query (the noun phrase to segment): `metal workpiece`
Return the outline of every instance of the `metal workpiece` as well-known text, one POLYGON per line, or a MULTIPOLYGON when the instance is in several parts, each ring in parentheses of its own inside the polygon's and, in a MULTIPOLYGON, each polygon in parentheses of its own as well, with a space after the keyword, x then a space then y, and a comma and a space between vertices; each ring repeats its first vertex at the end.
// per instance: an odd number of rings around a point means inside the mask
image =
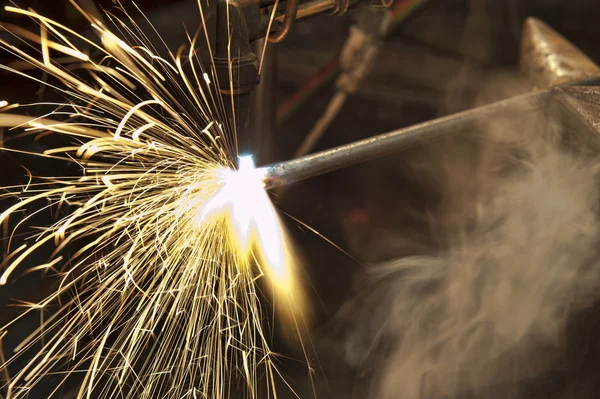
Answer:
POLYGON ((573 44, 545 23, 535 18, 530 17, 524 23, 521 43, 520 66, 522 73, 536 89, 542 89, 582 79, 600 74, 600 68, 573 44))
POLYGON ((295 159, 265 166, 261 168, 265 176, 264 181, 266 189, 271 189, 291 184, 295 182, 327 173, 339 169, 361 163, 398 152, 404 149, 445 137, 461 132, 480 121, 488 121, 494 118, 509 117, 513 118, 518 115, 547 108, 549 100, 557 89, 548 89, 522 95, 480 107, 436 119, 372 137, 295 159))

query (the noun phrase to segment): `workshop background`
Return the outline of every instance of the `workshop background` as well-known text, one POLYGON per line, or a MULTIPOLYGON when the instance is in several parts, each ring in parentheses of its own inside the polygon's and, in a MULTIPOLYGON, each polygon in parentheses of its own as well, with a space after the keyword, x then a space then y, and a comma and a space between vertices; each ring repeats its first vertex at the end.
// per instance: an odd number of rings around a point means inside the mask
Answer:
MULTIPOLYGON (((526 17, 534 16, 547 23, 575 44, 593 60, 600 62, 600 2, 593 0, 429 0, 405 12, 393 31, 385 38, 371 70, 347 101, 313 149, 317 151, 529 91, 519 76, 518 59, 522 25, 526 17)), ((369 371, 347 362, 336 347, 336 339, 354 327, 336 324, 336 318, 344 304, 358 292, 364 270, 373 264, 404 256, 422 254, 440 245, 422 216, 435 200, 436 194, 404 160, 425 149, 415 150, 335 172, 296 184, 278 195, 275 200, 280 209, 298 219, 347 252, 343 252, 318 235, 290 220, 289 225, 303 256, 303 264, 313 289, 315 315, 314 342, 318 358, 313 367, 318 398, 364 398, 361 384, 368 380, 369 371)), ((326 108, 336 91, 335 80, 340 72, 339 54, 355 21, 363 10, 359 7, 340 17, 323 15, 296 23, 286 39, 270 48, 265 64, 268 86, 258 104, 256 117, 264 118, 273 137, 262 137, 261 163, 290 159, 326 108)), ((594 306, 570 319, 567 330, 567 343, 561 359, 553 368, 525 381, 511 381, 463 394, 470 398, 589 398, 598 397, 600 362, 600 307, 594 306)), ((187 41, 184 26, 194 30, 198 23, 196 0, 138 0, 137 4, 172 49, 187 41)), ((52 290, 53 277, 33 274, 0 289, 0 324, 10 320, 20 309, 10 305, 14 297, 34 302, 52 290)), ((55 95, 28 80, 1 73, 0 96, 11 103, 49 100, 55 95)), ((65 166, 29 160, 24 156, 0 152, 1 184, 5 186, 26 181, 23 162, 31 169, 56 168, 56 174, 64 173, 65 166)), ((76 27, 85 25, 67 1, 19 1, 20 6, 29 5, 38 12, 76 27)), ((295 360, 282 361, 284 371, 301 398, 312 397, 312 392, 305 365, 295 360)), ((25 320, 18 325, 24 332, 32 330, 40 320, 25 320)), ((8 13, 0 13, 1 21, 23 24, 8 13)), ((111 0, 97 0, 98 6, 107 9, 115 7, 111 0)), ((282 342, 275 347, 283 353, 291 350, 282 342)), ((11 62, 9 54, 0 54, 2 64, 11 62)), ((49 218, 40 214, 35 222, 43 225, 49 218)), ((123 6, 134 15, 136 9, 123 0, 123 6)), ((21 145, 25 148, 43 144, 27 142, 21 145)), ((3 349, 8 350, 16 343, 6 341, 3 349)), ((63 398, 75 397, 76 391, 64 393, 63 398)), ((32 399, 44 398, 41 391, 32 399)))

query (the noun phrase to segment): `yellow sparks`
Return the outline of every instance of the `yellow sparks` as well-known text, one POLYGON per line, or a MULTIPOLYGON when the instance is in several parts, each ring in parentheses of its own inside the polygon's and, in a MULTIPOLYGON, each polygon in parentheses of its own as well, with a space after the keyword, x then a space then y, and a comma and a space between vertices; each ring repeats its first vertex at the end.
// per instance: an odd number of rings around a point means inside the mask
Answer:
MULTIPOLYGON (((5 187, 6 195, 19 200, 0 214, 3 224, 17 220, 0 274, 0 285, 10 284, 17 274, 59 270, 60 284, 55 292, 37 304, 29 304, 19 319, 33 312, 45 313, 41 326, 19 344, 13 357, 0 361, 0 372, 17 367, 5 387, 9 399, 27 398, 42 381, 56 384, 50 397, 59 397, 66 380, 80 377, 79 398, 227 398, 233 394, 255 398, 260 385, 275 397, 275 368, 261 300, 263 296, 257 285, 262 275, 273 289, 276 306, 297 331, 304 313, 303 294, 297 278, 296 259, 277 213, 263 187, 262 176, 249 157, 241 159, 235 171, 235 132, 227 131, 225 102, 206 100, 220 98, 218 83, 208 78, 217 74, 199 60, 193 37, 189 52, 179 51, 169 59, 161 58, 140 27, 128 28, 111 14, 106 19, 120 29, 120 36, 89 14, 84 15, 99 37, 95 41, 33 11, 7 6, 6 10, 39 21, 39 34, 6 24, 0 26, 39 51, 37 57, 1 40, 0 47, 21 60, 22 68, 0 65, 1 69, 41 82, 23 70, 39 69, 56 79, 44 84, 68 98, 68 102, 55 105, 56 111, 34 117, 0 112, 0 127, 11 127, 4 140, 9 143, 10 136, 36 135, 39 139, 51 133, 70 139, 70 143, 38 153, 12 149, 3 143, 2 149, 73 163, 80 168, 80 174, 58 178, 53 175, 34 177, 23 188, 5 187), (42 231, 32 229, 24 243, 11 244, 27 226, 31 215, 49 208, 60 209, 62 217, 42 231), (42 264, 30 265, 31 255, 47 244, 55 246, 52 256, 42 264), (72 61, 69 65, 60 64, 55 54, 72 61), (73 43, 85 43, 93 53, 77 47, 73 43), (186 76, 183 65, 191 67, 192 73, 186 76)), ((0 337, 9 336, 16 319, 0 328, 0 337)), ((0 106, 15 110, 21 106, 1 101, 0 106)), ((204 11, 199 0, 199 14, 203 22, 204 11)))

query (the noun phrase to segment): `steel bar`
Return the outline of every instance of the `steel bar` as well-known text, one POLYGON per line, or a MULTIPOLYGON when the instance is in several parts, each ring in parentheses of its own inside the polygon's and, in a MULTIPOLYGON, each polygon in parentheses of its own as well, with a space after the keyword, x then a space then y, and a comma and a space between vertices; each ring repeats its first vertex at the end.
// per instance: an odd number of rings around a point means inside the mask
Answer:
POLYGON ((397 152, 401 150, 455 133, 470 126, 474 122, 488 120, 495 117, 508 116, 512 117, 519 113, 526 113, 546 108, 548 102, 553 92, 553 88, 517 96, 512 98, 418 124, 351 143, 295 159, 261 167, 265 176, 265 188, 270 189, 291 184, 299 181, 397 152))

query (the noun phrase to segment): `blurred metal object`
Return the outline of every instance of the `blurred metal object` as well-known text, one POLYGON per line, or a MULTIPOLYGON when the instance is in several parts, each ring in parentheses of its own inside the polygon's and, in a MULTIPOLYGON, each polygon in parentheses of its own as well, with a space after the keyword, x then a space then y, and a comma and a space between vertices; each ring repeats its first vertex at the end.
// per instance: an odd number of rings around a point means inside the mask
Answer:
POLYGON ((252 134, 253 117, 251 104, 252 98, 252 92, 259 83, 259 60, 252 48, 251 43, 259 37, 261 28, 260 21, 260 6, 258 0, 219 0, 216 4, 216 47, 214 57, 214 63, 227 116, 228 129, 236 132, 238 139, 239 152, 244 153, 250 150, 253 139, 252 134))
POLYGON ((275 34, 268 36, 268 41, 271 43, 277 43, 282 41, 287 35, 291 29, 293 24, 296 19, 296 15, 298 10, 299 0, 286 0, 286 7, 283 21, 280 27, 275 34))
POLYGON ((375 7, 380 7, 387 8, 391 6, 393 2, 393 0, 371 0, 371 4, 375 7))
POLYGON ((265 166, 261 168, 265 174, 265 188, 270 189, 291 184, 299 181, 394 153, 407 148, 446 136, 458 133, 473 125, 475 122, 509 114, 527 113, 547 108, 548 101, 554 92, 554 88, 541 91, 530 93, 487 105, 386 133, 292 160, 265 166))
POLYGON ((600 68, 580 50, 556 31, 540 20, 530 17, 524 22, 521 44, 521 53, 520 66, 523 74, 538 90, 600 74, 600 68))
MULTIPOLYGON (((254 109, 252 92, 260 83, 258 58, 251 44, 266 37, 269 43, 277 43, 283 40, 289 33, 296 18, 297 20, 300 0, 285 0, 285 13, 274 20, 280 25, 277 30, 269 29, 272 12, 267 12, 267 7, 274 6, 280 3, 273 0, 217 0, 215 18, 216 24, 216 40, 214 62, 222 96, 227 113, 228 128, 236 132, 238 139, 238 153, 247 153, 257 149, 265 140, 258 141, 259 137, 264 138, 262 129, 275 112, 273 106, 267 111, 254 109)), ((303 13, 312 15, 325 12, 338 15, 344 14, 349 8, 355 6, 359 0, 323 0, 326 2, 311 2, 303 9, 303 13)), ((261 103, 265 103, 267 94, 263 92, 257 96, 262 97, 261 103)), ((273 91, 273 87, 267 83, 268 89, 273 91)))
POLYGON ((386 32, 384 27, 387 27, 392 14, 382 9, 363 8, 358 15, 356 23, 350 27, 349 35, 342 49, 340 56, 340 65, 342 72, 335 84, 339 90, 349 94, 355 93, 361 81, 365 79, 372 67, 378 53, 383 44, 382 40, 386 32))
POLYGON ((333 15, 337 15, 339 16, 345 14, 349 9, 357 4, 358 0, 336 0, 336 4, 332 12, 330 13, 333 15))
POLYGON ((265 39, 261 39, 254 43, 256 53, 261 55, 263 48, 266 52, 263 57, 260 72, 260 82, 253 94, 253 114, 255 118, 252 147, 254 160, 258 163, 265 163, 271 160, 270 152, 276 126, 276 91, 277 71, 276 67, 277 63, 277 46, 269 45, 265 46, 265 39))
MULTIPOLYGON (((285 38, 289 32, 294 21, 298 21, 306 19, 310 17, 326 13, 338 16, 344 15, 348 10, 355 7, 359 4, 359 0, 312 0, 300 4, 298 0, 282 0, 287 1, 285 13, 275 16, 275 21, 283 26, 273 35, 269 37, 269 41, 273 43, 279 42, 285 38), (294 15, 293 20, 290 15, 294 15)), ((388 8, 393 4, 393 0, 371 0, 370 3, 374 8, 388 8)), ((261 7, 266 7, 274 4, 275 0, 260 0, 261 7)))
MULTIPOLYGON (((330 11, 334 9, 336 5, 336 0, 314 0, 312 1, 306 2, 300 5, 297 12, 296 17, 296 21, 303 20, 312 16, 319 15, 330 11)), ((274 19, 279 22, 283 22, 285 15, 280 15, 274 19)))
POLYGON ((392 13, 380 8, 364 7, 359 10, 356 23, 350 27, 349 34, 339 56, 341 72, 336 81, 337 90, 331 99, 324 112, 304 139, 293 157, 300 157, 310 153, 341 111, 349 96, 353 95, 370 72, 383 43, 382 39, 387 32, 390 22, 393 18, 392 13))

